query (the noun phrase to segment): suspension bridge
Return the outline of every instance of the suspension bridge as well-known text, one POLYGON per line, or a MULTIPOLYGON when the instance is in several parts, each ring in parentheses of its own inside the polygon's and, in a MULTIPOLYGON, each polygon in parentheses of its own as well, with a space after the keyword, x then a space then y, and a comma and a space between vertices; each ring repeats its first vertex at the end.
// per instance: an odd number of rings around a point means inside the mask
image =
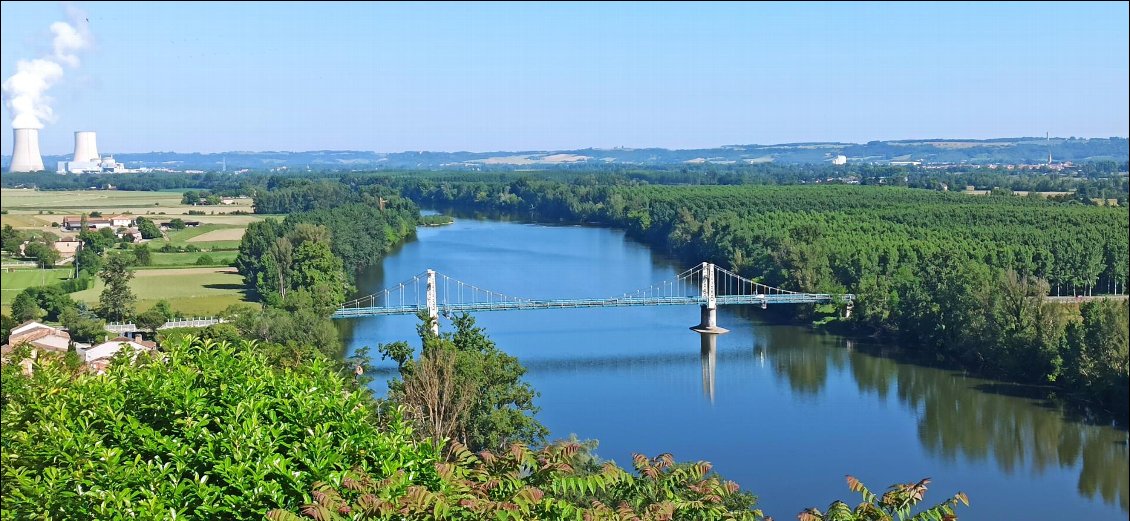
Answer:
POLYGON ((848 294, 838 295, 795 292, 762 284, 710 263, 704 262, 666 280, 638 290, 607 298, 558 299, 533 299, 517 297, 475 286, 429 269, 391 288, 346 302, 331 317, 341 319, 375 316, 427 313, 432 319, 433 332, 438 332, 438 316, 464 312, 668 305, 700 305, 700 323, 692 329, 701 333, 721 334, 729 331, 717 325, 716 310, 718 305, 760 305, 764 310, 769 304, 846 303, 849 315, 854 295, 848 294))

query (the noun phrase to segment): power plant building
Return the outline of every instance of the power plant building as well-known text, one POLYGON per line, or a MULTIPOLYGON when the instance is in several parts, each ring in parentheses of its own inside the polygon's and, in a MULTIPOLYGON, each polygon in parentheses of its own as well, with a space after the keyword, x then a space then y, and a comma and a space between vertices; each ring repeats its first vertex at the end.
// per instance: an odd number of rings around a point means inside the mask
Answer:
MULTIPOLYGON (((112 156, 100 156, 97 149, 96 133, 91 131, 79 131, 75 133, 74 154, 71 161, 60 161, 57 165, 56 172, 61 174, 74 173, 125 173, 137 171, 127 169, 125 165, 114 160, 112 156)), ((8 172, 33 172, 45 170, 39 146, 39 130, 34 128, 13 128, 14 138, 12 159, 8 172)))
POLYGON ((59 161, 56 172, 60 174, 109 173, 124 173, 128 172, 124 164, 116 162, 112 156, 107 156, 99 160, 89 161, 59 161))
POLYGON ((56 172, 61 174, 102 173, 122 173, 128 171, 123 164, 117 163, 112 156, 101 157, 97 150, 96 133, 92 131, 76 131, 75 136, 74 154, 71 161, 62 161, 58 163, 56 172))
POLYGON ((78 162, 86 161, 87 162, 99 162, 101 157, 97 150, 96 137, 96 133, 92 131, 75 131, 75 140, 73 161, 78 162))
POLYGON ((38 129, 30 128, 14 128, 14 141, 12 159, 8 172, 32 172, 45 170, 39 148, 38 129))

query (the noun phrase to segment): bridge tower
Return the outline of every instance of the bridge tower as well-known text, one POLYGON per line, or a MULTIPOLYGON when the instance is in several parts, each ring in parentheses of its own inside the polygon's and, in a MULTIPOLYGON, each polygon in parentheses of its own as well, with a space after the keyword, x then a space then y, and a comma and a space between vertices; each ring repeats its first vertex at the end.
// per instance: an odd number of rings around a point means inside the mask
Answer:
POLYGON ((728 329, 717 327, 716 310, 717 312, 715 277, 715 267, 712 263, 703 262, 701 266, 701 297, 706 300, 706 303, 700 306, 701 317, 700 324, 691 328, 693 330, 700 333, 709 334, 720 334, 729 333, 728 329))
POLYGON ((437 301, 436 282, 435 278, 436 272, 431 269, 427 269, 426 299, 426 303, 431 323, 432 333, 438 336, 439 332, 438 319, 438 308, 437 301))

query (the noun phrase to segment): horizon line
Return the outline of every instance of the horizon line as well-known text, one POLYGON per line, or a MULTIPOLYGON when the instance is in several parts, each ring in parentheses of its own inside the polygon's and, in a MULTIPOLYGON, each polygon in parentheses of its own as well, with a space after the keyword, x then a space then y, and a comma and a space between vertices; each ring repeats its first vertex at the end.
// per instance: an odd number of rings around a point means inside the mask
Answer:
MULTIPOLYGON (((773 147, 795 145, 865 145, 873 143, 912 142, 989 142, 1005 140, 1023 140, 1030 139, 1066 141, 1070 140, 1113 139, 1123 139, 1130 140, 1130 136, 1083 137, 1077 136, 1062 137, 1036 136, 1012 136, 991 138, 966 138, 954 137, 883 139, 872 140, 864 142, 834 141, 800 141, 762 144, 756 143, 715 145, 710 147, 678 148, 670 148, 658 146, 630 146, 569 148, 510 150, 502 149, 478 151, 465 150, 430 150, 426 149, 391 151, 385 151, 354 149, 309 149, 303 150, 285 149, 263 150, 233 150, 210 152, 193 151, 181 152, 174 150, 153 150, 141 152, 119 152, 104 154, 110 156, 117 154, 142 154, 161 153, 210 155, 231 154, 296 153, 327 152, 352 152, 382 154, 430 153, 458 154, 523 153, 530 154, 569 151, 580 151, 589 150, 600 151, 653 150, 681 151, 722 149, 738 147, 773 147)), ((63 153, 41 153, 42 156, 61 156, 72 155, 72 151, 63 153)), ((11 157, 11 154, 5 154, 0 157, 11 157)))

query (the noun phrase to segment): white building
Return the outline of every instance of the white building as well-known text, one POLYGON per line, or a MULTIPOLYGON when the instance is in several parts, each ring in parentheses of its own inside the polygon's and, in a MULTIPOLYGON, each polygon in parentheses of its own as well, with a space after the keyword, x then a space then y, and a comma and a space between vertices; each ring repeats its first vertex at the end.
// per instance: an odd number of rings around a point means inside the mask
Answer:
POLYGON ((134 340, 124 337, 118 337, 108 341, 94 345, 84 350, 81 354, 85 362, 90 363, 100 361, 107 361, 125 346, 128 346, 133 349, 135 353, 146 352, 150 352, 156 349, 156 343, 142 340, 134 340))
POLYGON ((847 157, 844 155, 836 155, 832 160, 832 164, 835 165, 845 165, 847 162, 847 157))
POLYGON ((126 168, 124 164, 116 162, 112 156, 107 156, 97 161, 60 161, 57 165, 57 173, 62 174, 107 173, 127 173, 132 172, 126 168))

